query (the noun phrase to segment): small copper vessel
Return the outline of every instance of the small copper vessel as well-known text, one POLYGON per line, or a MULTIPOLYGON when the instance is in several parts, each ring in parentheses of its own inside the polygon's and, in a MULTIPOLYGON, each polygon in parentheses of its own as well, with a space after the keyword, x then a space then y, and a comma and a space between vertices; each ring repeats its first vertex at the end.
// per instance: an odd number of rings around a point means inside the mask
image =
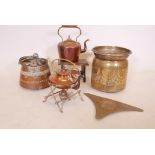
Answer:
POLYGON ((58 30, 58 32, 57 32, 60 37, 61 37, 62 41, 58 44, 58 48, 59 56, 60 58, 69 60, 73 62, 77 62, 79 58, 80 53, 82 53, 86 52, 87 49, 86 42, 90 40, 88 38, 84 43, 84 49, 81 49, 81 46, 79 42, 77 42, 78 37, 82 34, 82 32, 80 28, 76 25, 62 25, 58 30), (63 28, 74 28, 78 29, 80 33, 79 34, 76 38, 76 41, 72 40, 69 35, 68 38, 68 39, 64 41, 62 36, 60 34, 60 29, 62 29, 63 28))
POLYGON ((49 78, 49 82, 54 86, 57 88, 62 89, 67 89, 71 88, 75 89, 79 88, 80 84, 80 71, 75 66, 75 64, 68 60, 62 59, 56 59, 52 61, 51 64, 52 72, 53 70, 54 74, 51 74, 49 78), (58 61, 58 64, 61 65, 61 61, 65 61, 69 63, 71 63, 69 64, 74 66, 70 69, 68 69, 65 65, 61 66, 61 69, 59 69, 55 70, 53 66, 52 68, 52 64, 56 61, 58 61))
POLYGON ((21 64, 20 79, 20 85, 25 88, 30 89, 36 90, 38 89, 42 89, 48 87, 49 87, 48 79, 49 79, 50 72, 47 60, 43 58, 39 58, 38 54, 36 53, 34 53, 33 56, 25 56, 20 58, 19 60, 19 64, 21 64))
POLYGON ((79 96, 83 102, 83 99, 80 93, 81 91, 79 90, 80 76, 81 75, 79 69, 74 66, 76 65, 72 62, 68 60, 64 59, 54 59, 51 63, 51 69, 52 71, 50 77, 49 76, 50 91, 46 97, 45 95, 43 102, 46 102, 49 97, 53 97, 54 100, 60 111, 61 112, 63 112, 63 106, 65 101, 67 100, 71 100, 71 97, 77 94, 79 94, 79 96), (67 65, 62 65, 62 61, 65 62, 63 61, 67 62, 67 65), (74 92, 70 92, 68 91, 69 89, 73 91, 74 89, 74 92), (59 69, 56 67, 61 66, 61 68, 59 69), (71 69, 70 67, 71 64, 71 69))
POLYGON ((95 55, 95 57, 93 61, 92 67, 91 86, 96 89, 101 91, 108 92, 116 92, 120 91, 124 89, 126 85, 127 74, 128 68, 128 63, 127 58, 131 53, 132 52, 128 49, 120 47, 112 46, 97 46, 92 49, 95 55))

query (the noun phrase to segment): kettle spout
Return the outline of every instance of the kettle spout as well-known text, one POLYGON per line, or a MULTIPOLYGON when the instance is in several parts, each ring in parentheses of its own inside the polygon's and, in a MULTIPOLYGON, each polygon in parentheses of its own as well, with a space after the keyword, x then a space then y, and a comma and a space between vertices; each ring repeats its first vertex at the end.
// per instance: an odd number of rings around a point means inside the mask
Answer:
POLYGON ((83 53, 87 51, 87 47, 86 43, 90 40, 88 39, 84 41, 84 49, 81 49, 81 53, 83 53))

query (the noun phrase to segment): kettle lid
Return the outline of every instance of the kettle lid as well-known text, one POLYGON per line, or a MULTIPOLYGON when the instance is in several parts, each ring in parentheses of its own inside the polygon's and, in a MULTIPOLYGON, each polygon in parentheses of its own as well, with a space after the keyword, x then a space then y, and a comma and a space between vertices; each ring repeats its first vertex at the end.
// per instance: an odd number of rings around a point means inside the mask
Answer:
POLYGON ((80 43, 71 39, 70 34, 67 39, 68 40, 63 41, 59 43, 60 46, 64 46, 67 47, 65 46, 70 47, 75 47, 80 46, 80 43))

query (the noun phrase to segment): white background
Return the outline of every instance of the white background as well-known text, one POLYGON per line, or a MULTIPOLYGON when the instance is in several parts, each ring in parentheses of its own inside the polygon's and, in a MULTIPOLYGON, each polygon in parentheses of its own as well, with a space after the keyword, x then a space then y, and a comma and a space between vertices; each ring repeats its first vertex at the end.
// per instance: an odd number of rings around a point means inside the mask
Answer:
MULTIPOLYGON (((79 0, 74 3, 72 0, 64 1, 59 0, 55 1, 48 0, 40 1, 30 0, 25 1, 17 0, 0 0, 0 23, 5 25, 6 24, 12 25, 21 24, 35 24, 40 25, 45 24, 49 25, 58 24, 56 25, 66 24, 93 25, 100 25, 111 24, 115 25, 134 24, 143 25, 147 24, 150 25, 155 24, 154 17, 154 0, 131 0, 127 1, 121 0, 107 0, 83 1, 79 0)), ((1 149, 1 154, 35 154, 33 153, 42 154, 44 153, 49 154, 81 154, 85 153, 94 154, 98 153, 111 154, 132 154, 130 153, 139 154, 154 154, 154 143, 155 135, 153 130, 122 130, 121 131, 115 130, 110 131, 104 130, 84 130, 87 132, 76 130, 65 130, 57 131, 49 130, 34 130, 34 132, 26 130, 15 131, 13 130, 9 130, 1 131, 0 139, 1 149)), ((154 81, 145 77, 140 86, 144 88, 143 83, 154 81)), ((0 51, 2 58, 4 52, 0 51)), ((145 92, 153 92, 152 89, 145 92)), ((8 70, 10 71, 14 68, 14 66, 8 70)), ((154 75, 148 77, 154 78, 154 75)), ((133 57, 129 57, 131 61, 133 57)), ((147 96, 144 100, 148 100, 147 96)), ((18 71, 13 76, 17 75, 18 71)), ((132 64, 130 63, 130 69, 132 64)), ((151 82, 151 85, 155 82, 151 82)), ((15 79, 11 80, 15 81, 15 79)))
MULTIPOLYGON (((0 128, 155 128, 155 107, 154 103, 155 99, 154 95, 155 83, 154 84, 155 70, 154 60, 155 52, 155 48, 154 44, 155 40, 155 26, 84 26, 80 26, 84 34, 78 40, 82 43, 85 39, 90 38, 90 42, 88 42, 88 46, 87 59, 90 65, 87 68, 87 82, 85 83, 81 82, 81 87, 82 93, 89 92, 101 96, 114 99, 144 109, 143 113, 132 112, 128 113, 120 113, 112 115, 102 120, 98 121, 94 118, 95 113, 95 109, 91 101, 84 96, 85 101, 79 103, 80 99, 77 97, 64 106, 64 114, 60 114, 55 105, 53 100, 48 100, 47 105, 42 104, 43 97, 49 92, 49 88, 37 91, 33 91, 24 89, 19 86, 20 65, 18 63, 19 58, 23 56, 31 55, 36 51, 40 56, 50 60, 58 58, 57 45, 61 40, 57 33, 58 26, 41 26, 0 26, 0 41, 1 43, 0 50, 3 54, 0 58, 1 78, 0 82, 2 87, 1 92, 0 117, 1 115, 0 124, 0 128), (91 68, 92 60, 94 56, 91 50, 95 45, 107 45, 120 46, 131 49, 132 53, 129 57, 129 69, 126 89, 122 92, 110 94, 94 90, 90 85, 91 75, 91 68)), ((66 37, 68 32, 74 38, 78 30, 65 30, 65 29, 60 32, 66 37)), ((86 57, 86 53, 85 55, 81 55, 81 57, 86 57)))

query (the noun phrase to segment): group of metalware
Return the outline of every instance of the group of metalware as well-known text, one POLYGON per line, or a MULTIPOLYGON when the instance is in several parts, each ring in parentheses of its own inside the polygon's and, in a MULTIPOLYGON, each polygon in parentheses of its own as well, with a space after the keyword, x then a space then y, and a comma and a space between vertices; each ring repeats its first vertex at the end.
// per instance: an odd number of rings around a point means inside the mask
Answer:
MULTIPOLYGON (((57 44, 58 48, 59 58, 57 58, 52 61, 48 62, 48 60, 44 58, 40 58, 36 52, 31 56, 24 56, 19 59, 19 64, 21 64, 20 79, 20 85, 25 88, 30 89, 36 90, 45 88, 50 87, 50 91, 46 97, 45 95, 44 102, 50 97, 54 97, 53 98, 60 111, 63 112, 63 105, 66 100, 71 100, 71 97, 77 94, 83 102, 83 98, 80 92, 80 79, 83 78, 83 82, 87 81, 86 80, 86 66, 89 64, 87 60, 79 58, 80 54, 87 51, 87 47, 86 43, 90 40, 88 38, 84 43, 84 47, 82 50, 81 45, 78 41, 79 36, 82 34, 81 28, 76 25, 63 25, 59 27, 57 33, 61 38, 61 42, 57 44), (64 40, 60 32, 64 28, 74 28, 79 30, 79 34, 77 35, 76 40, 72 40, 69 34, 68 40, 64 40), (78 66, 81 66, 81 70, 80 70, 78 66)), ((126 85, 127 74, 128 68, 128 63, 127 59, 131 52, 130 50, 122 47, 112 46, 104 46, 97 46, 92 49, 95 56, 92 63, 91 87, 100 91, 111 93, 117 92, 123 90, 126 85)), ((132 110, 139 111, 139 109, 128 105, 124 108, 124 106, 118 106, 121 109, 113 108, 112 107, 116 107, 115 103, 107 105, 105 106, 110 106, 113 109, 110 113, 127 110, 132 110)), ((96 114, 96 118, 100 118, 100 116, 105 116, 106 107, 103 111, 101 105, 100 108, 96 114)), ((86 93, 84 94, 90 98, 90 99, 94 98, 94 95, 86 93)), ((105 97, 103 100, 100 96, 99 99, 105 103, 105 97)), ((96 98, 94 101, 95 105, 102 104, 100 103, 95 103, 96 98)), ((109 101, 112 103, 113 99, 109 101)), ((124 105, 126 104, 120 103, 124 105)))

